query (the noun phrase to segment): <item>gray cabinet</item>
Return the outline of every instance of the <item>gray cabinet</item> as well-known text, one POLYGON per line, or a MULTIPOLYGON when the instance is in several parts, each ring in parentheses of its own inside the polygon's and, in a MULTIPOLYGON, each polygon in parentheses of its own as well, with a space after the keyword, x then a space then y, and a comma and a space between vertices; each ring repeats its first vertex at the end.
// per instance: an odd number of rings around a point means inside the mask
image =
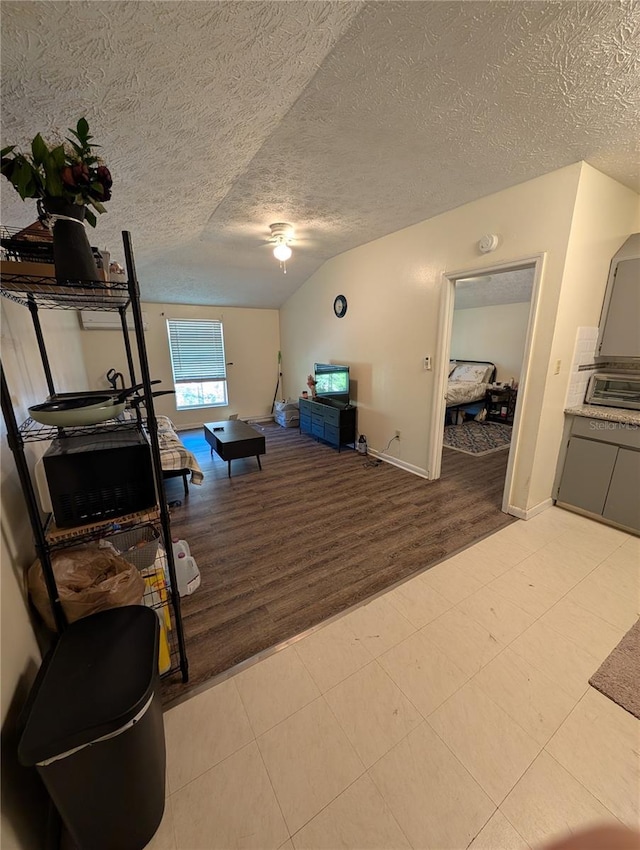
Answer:
POLYGON ((618 451, 618 446, 593 441, 579 437, 572 437, 569 443, 557 501, 575 506, 591 513, 602 515, 618 451))
POLYGON ((640 452, 627 449, 619 448, 602 516, 618 524, 640 531, 640 452))
POLYGON ((574 417, 556 497, 558 505, 573 507, 622 527, 640 532, 640 427, 615 422, 574 417))
POLYGON ((625 243, 612 260, 602 312, 597 354, 600 359, 620 359, 640 357, 640 234, 634 234, 625 243))
POLYGON ((331 404, 300 398, 299 403, 299 428, 301 433, 307 433, 332 445, 340 450, 341 444, 353 444, 355 449, 356 431, 356 408, 351 406, 345 407, 337 407, 331 404))

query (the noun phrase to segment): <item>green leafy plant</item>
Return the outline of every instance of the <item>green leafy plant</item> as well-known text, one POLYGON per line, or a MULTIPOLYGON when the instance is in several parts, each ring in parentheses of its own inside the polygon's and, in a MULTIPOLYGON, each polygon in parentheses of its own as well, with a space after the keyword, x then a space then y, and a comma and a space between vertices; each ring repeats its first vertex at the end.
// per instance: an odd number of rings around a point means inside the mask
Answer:
POLYGON ((96 226, 96 215, 87 207, 92 206, 98 213, 107 212, 103 204, 111 198, 112 179, 109 170, 94 151, 100 146, 92 144, 88 123, 84 117, 78 121, 75 131, 69 128, 72 138, 67 138, 65 144, 50 146, 38 132, 31 144, 31 155, 18 152, 15 145, 1 150, 1 172, 11 183, 22 198, 56 199, 72 204, 86 206, 85 218, 92 226, 96 226))

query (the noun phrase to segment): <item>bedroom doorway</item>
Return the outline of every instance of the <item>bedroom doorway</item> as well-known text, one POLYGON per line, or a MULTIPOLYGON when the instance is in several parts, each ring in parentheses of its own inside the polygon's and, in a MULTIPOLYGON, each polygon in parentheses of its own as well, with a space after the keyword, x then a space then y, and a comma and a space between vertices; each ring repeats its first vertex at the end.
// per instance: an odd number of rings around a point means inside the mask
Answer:
POLYGON ((443 391, 436 396, 441 403, 434 405, 430 461, 433 478, 447 477, 464 469, 471 483, 486 482, 487 494, 502 503, 502 511, 509 512, 513 462, 517 447, 520 401, 525 389, 529 358, 531 330, 542 264, 540 258, 536 257, 522 262, 486 269, 447 274, 442 309, 437 380, 443 391))

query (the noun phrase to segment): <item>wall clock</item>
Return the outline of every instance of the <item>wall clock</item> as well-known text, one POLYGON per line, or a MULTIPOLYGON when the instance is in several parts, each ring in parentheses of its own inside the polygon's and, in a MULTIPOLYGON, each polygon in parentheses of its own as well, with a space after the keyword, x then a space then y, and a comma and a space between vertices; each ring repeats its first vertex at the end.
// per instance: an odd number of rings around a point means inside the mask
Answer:
POLYGON ((343 318, 347 311, 347 298, 343 295, 339 295, 335 298, 333 307, 335 314, 338 318, 343 318))

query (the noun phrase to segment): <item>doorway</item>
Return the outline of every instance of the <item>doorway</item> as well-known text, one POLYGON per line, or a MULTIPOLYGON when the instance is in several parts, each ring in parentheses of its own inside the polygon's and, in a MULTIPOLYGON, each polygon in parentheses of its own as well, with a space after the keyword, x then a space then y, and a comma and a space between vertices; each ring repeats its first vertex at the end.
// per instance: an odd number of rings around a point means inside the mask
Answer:
POLYGON ((481 456, 486 467, 488 454, 501 474, 502 511, 516 515, 520 513, 510 504, 510 499, 519 428, 519 412, 526 385, 531 345, 531 337, 543 257, 533 257, 519 262, 485 269, 464 271, 445 274, 441 314, 436 381, 439 388, 433 410, 429 462, 432 478, 446 477, 451 457, 459 452, 470 470, 479 465, 481 456), (446 422, 460 427, 449 430, 448 437, 457 437, 444 450, 448 459, 444 467, 442 461, 446 422), (478 382, 478 386, 459 387, 449 381, 450 372, 453 380, 462 378, 478 382), (480 363, 489 364, 489 369, 481 375, 480 363), (474 361, 479 365, 468 369, 463 365, 474 361))

